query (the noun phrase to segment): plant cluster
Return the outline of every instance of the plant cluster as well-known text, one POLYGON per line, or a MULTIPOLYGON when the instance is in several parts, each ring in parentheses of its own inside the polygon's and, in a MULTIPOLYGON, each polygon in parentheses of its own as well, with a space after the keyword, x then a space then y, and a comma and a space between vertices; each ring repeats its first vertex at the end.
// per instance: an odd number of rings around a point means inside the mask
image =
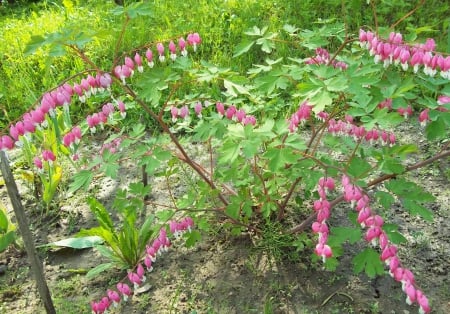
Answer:
MULTIPOLYGON (((37 107, 30 110, 1 137, 0 149, 9 150, 16 147, 22 150, 26 159, 39 175, 43 188, 43 201, 48 205, 52 201, 62 177, 62 156, 76 168, 68 191, 88 190, 95 173, 117 178, 120 163, 131 158, 145 173, 143 183, 134 182, 116 194, 113 207, 120 221, 114 224, 108 209, 91 197, 89 202, 100 226, 80 232, 80 236, 99 236, 106 243, 96 248, 112 261, 95 269, 94 274, 113 266, 129 269, 127 279, 136 289, 145 279, 145 267, 150 271, 156 255, 171 245, 164 224, 177 215, 187 216, 180 222, 169 221, 169 232, 175 236, 195 226, 207 230, 213 223, 208 213, 215 212, 220 223, 234 234, 245 232, 263 234, 268 224, 279 223, 295 243, 296 235, 311 225, 318 239, 314 252, 328 270, 334 270, 343 251, 343 243, 364 240, 370 245, 353 259, 354 269, 372 277, 384 273, 383 261, 387 266, 389 274, 401 284, 408 304, 417 303, 422 314, 431 311, 429 302, 410 270, 400 263, 396 247, 405 240, 393 226, 385 223, 395 202, 412 214, 432 222, 433 213, 423 204, 435 198, 405 177, 407 173, 450 155, 448 138, 450 122, 450 58, 435 52, 433 39, 421 44, 405 42, 401 33, 391 32, 385 41, 383 35, 389 31, 379 29, 375 32, 361 30, 358 38, 350 36, 342 24, 336 23, 309 30, 302 30, 286 24, 282 32, 294 43, 307 51, 307 55, 293 56, 287 60, 266 58, 264 64, 255 64, 245 75, 203 61, 197 62, 188 51, 196 51, 203 39, 196 33, 163 42, 149 43, 122 56, 117 50, 110 70, 101 69, 84 52, 84 39, 32 42, 33 45, 61 45, 80 57, 88 67, 87 71, 69 78, 60 85, 42 96, 37 107), (410 118, 417 110, 428 141, 434 141, 438 147, 435 155, 409 165, 407 156, 420 150, 415 143, 404 143, 394 129, 401 123, 417 123, 410 118), (155 204, 145 199, 152 189, 146 180, 148 174, 166 178, 170 204, 155 204), (331 222, 333 206, 343 201, 350 203, 357 211, 347 211, 352 227, 340 227, 331 222), (184 168, 190 168, 190 181, 182 198, 173 196, 170 179, 184 168), (96 156, 81 149, 99 130, 110 135, 96 156), (87 104, 96 108, 80 123, 72 124, 71 109, 76 104, 87 104), (207 161, 191 156, 185 145, 186 141, 203 145, 207 161), (152 125, 135 121, 133 113, 144 111, 152 120, 152 125), (145 204, 160 206, 159 211, 140 220, 139 215, 146 215, 145 204), (331 54, 324 46, 331 37, 341 45, 331 54), (147 136, 155 125, 160 133, 156 136, 147 136), (342 192, 335 187, 338 177, 341 182, 342 192), (299 224, 293 223, 299 215, 304 220, 299 224), (155 61, 153 51, 155 47, 159 58, 155 61), (402 70, 389 66, 398 63, 402 70), (153 236, 153 245, 146 245, 153 236), (417 70, 423 66, 423 75, 417 70)), ((246 32, 248 36, 235 50, 235 59, 259 46, 261 53, 274 55, 282 43, 277 34, 256 26, 246 32)), ((126 282, 119 282, 116 291, 110 290, 100 301, 91 303, 93 313, 104 313, 110 306, 132 295, 132 290, 126 282)), ((129 19, 139 17, 139 10, 125 11, 125 23, 117 44, 119 48, 129 19)), ((200 231, 188 232, 187 244, 192 245, 200 239, 200 231)))

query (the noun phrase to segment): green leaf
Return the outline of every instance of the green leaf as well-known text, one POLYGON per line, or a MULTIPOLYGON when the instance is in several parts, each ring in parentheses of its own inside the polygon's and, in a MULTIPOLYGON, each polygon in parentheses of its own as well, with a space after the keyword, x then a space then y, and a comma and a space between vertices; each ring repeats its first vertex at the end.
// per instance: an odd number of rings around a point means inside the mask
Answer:
POLYGON ((364 270, 367 275, 371 278, 373 278, 377 275, 382 275, 384 272, 384 267, 382 263, 378 252, 371 248, 367 248, 361 252, 353 258, 352 262, 354 266, 354 272, 357 274, 364 270))
POLYGON ((245 40, 236 46, 236 47, 234 51, 233 58, 237 57, 249 51, 251 48, 255 43, 255 41, 245 40))
POLYGON ((98 265, 87 272, 86 277, 87 279, 91 279, 98 275, 99 274, 114 267, 116 263, 112 262, 107 262, 109 263, 103 263, 98 265))
POLYGON ((392 158, 387 158, 383 160, 381 164, 381 169, 384 173, 389 174, 400 174, 404 172, 405 171, 405 167, 399 161, 392 158))
POLYGON ((37 35, 33 35, 30 40, 25 47, 24 51, 24 55, 27 56, 32 54, 36 52, 36 50, 42 47, 47 44, 46 38, 42 37, 44 36, 37 35))
POLYGON ((243 33, 247 34, 245 35, 254 36, 262 36, 267 31, 268 27, 266 26, 261 29, 256 26, 253 26, 253 28, 249 29, 243 33))
POLYGON ((328 91, 337 92, 342 91, 348 88, 348 84, 347 81, 343 75, 339 76, 338 76, 325 80, 325 84, 326 88, 328 91))
POLYGON ((4 251, 9 245, 15 241, 16 237, 16 233, 14 231, 10 231, 5 234, 0 235, 0 252, 4 251))
POLYGON ((226 141, 222 146, 220 149, 219 163, 222 164, 226 164, 234 162, 239 155, 240 151, 240 145, 231 141, 226 141))
POLYGON ((364 159, 357 156, 353 157, 347 170, 349 174, 356 178, 363 178, 367 176, 372 168, 372 166, 364 159))
POLYGON ((5 233, 8 229, 8 219, 5 212, 4 212, 3 208, 0 208, 0 233, 5 233))
POLYGON ((433 220, 433 212, 418 203, 417 201, 409 199, 403 199, 402 202, 403 206, 408 210, 410 214, 417 215, 421 217, 427 221, 432 222, 433 220))
POLYGON ((151 229, 154 223, 154 220, 155 216, 153 215, 149 215, 144 222, 141 227, 139 231, 138 237, 139 241, 139 250, 141 250, 146 247, 145 246, 153 234, 153 232, 151 229))
POLYGON ((224 79, 223 81, 224 85, 225 88, 230 95, 236 97, 239 95, 250 95, 250 94, 247 88, 242 85, 229 80, 224 79))
POLYGON ((77 191, 82 188, 83 188, 86 192, 93 178, 93 172, 89 170, 82 170, 72 176, 73 180, 71 184, 69 186, 68 193, 73 193, 77 191))
POLYGON ((326 107, 331 105, 332 103, 332 99, 329 92, 326 91, 322 89, 310 99, 310 103, 314 106, 312 110, 315 114, 316 113, 323 111, 326 107))
POLYGON ((426 136, 429 141, 433 140, 445 138, 448 135, 445 130, 445 124, 444 120, 439 118, 434 121, 430 122, 427 126, 425 130, 426 136))
POLYGON ((362 235, 361 234, 361 230, 357 228, 345 227, 332 227, 331 230, 329 240, 329 245, 332 246, 341 245, 348 240, 350 244, 353 244, 357 242, 361 239, 362 235))
POLYGON ((401 198, 418 201, 425 202, 432 201, 436 198, 433 195, 427 192, 421 187, 414 183, 407 180, 403 178, 398 178, 385 183, 385 187, 390 191, 395 194, 401 198))
POLYGON ((166 222, 174 216, 174 212, 171 210, 163 210, 155 213, 155 215, 162 223, 166 222))
POLYGON ((407 240, 402 234, 398 232, 398 225, 385 223, 382 228, 386 233, 387 234, 389 239, 392 243, 397 244, 405 243, 408 241, 407 240))
POLYGON ((65 239, 39 246, 40 247, 68 247, 76 249, 80 249, 91 248, 95 246, 103 243, 104 241, 101 237, 97 236, 88 236, 84 237, 70 238, 65 239))
POLYGON ((380 204, 386 209, 390 209, 392 205, 395 201, 395 199, 390 193, 382 191, 377 191, 375 194, 375 196, 380 204))
POLYGON ((285 147, 286 148, 271 147, 264 153, 263 157, 269 160, 268 166, 270 171, 275 172, 279 169, 285 167, 286 164, 291 163, 291 164, 297 162, 298 156, 293 152, 291 148, 285 147))
POLYGON ((114 225, 111 218, 109 213, 103 205, 93 197, 88 197, 88 203, 90 207, 91 212, 93 213, 100 226, 109 231, 114 232, 114 225))
POLYGON ((192 231, 187 233, 186 246, 187 247, 189 248, 194 246, 197 242, 201 240, 201 233, 197 230, 192 230, 192 231))
POLYGON ((241 207, 240 200, 236 198, 238 197, 233 197, 231 198, 236 200, 231 202, 226 206, 225 213, 230 217, 234 219, 239 219, 239 215, 241 210, 241 207))

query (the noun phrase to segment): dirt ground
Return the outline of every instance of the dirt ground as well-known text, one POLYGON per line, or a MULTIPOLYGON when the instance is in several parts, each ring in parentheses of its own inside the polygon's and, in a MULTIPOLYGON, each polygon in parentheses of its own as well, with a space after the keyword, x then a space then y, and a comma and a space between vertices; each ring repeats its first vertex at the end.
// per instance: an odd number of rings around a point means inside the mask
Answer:
MULTIPOLYGON (((321 269, 320 265, 310 263, 310 252, 305 252, 296 259, 290 258, 275 259, 255 243, 255 238, 248 234, 233 237, 226 233, 217 231, 203 236, 202 241, 193 248, 187 249, 180 243, 175 243, 168 253, 158 258, 153 271, 148 274, 145 289, 127 302, 109 313, 383 313, 401 314, 417 312, 417 306, 407 305, 400 285, 387 275, 371 279, 363 274, 355 275, 352 270, 351 258, 364 246, 363 242, 347 248, 336 272, 328 272, 321 269)), ((429 223, 418 217, 413 217, 398 208, 393 208, 391 217, 400 227, 399 231, 410 241, 401 247, 399 254, 403 264, 414 272, 417 282, 430 299, 434 313, 450 313, 450 184, 448 176, 445 172, 449 166, 449 159, 413 172, 412 179, 434 194, 436 199, 431 208, 435 216, 433 223, 429 223)), ((51 250, 39 249, 48 281, 58 313, 90 313, 89 301, 103 296, 108 288, 113 287, 126 274, 112 271, 89 281, 84 277, 86 271, 102 262, 102 257, 92 249, 78 250, 69 249, 51 250)), ((13 248, 9 249, 0 255, 0 264, 3 270, 0 275, 0 313, 45 313, 30 273, 25 254, 13 248)), ((92 227, 95 223, 82 196, 62 202, 58 219, 46 219, 36 213, 30 215, 30 225, 36 237, 36 244, 40 245, 72 236, 81 228, 92 227)), ((119 183, 104 178, 95 184, 101 200, 107 202, 116 189, 139 176, 139 172, 125 169, 119 183)), ((330 223, 339 225, 345 219, 348 208, 339 205, 330 223)), ((20 187, 26 208, 32 211, 33 205, 32 200, 27 198, 30 193, 29 186, 21 183, 20 187)), ((163 183, 155 181, 152 196, 157 203, 167 197, 157 186, 163 183)), ((0 199, 11 211, 5 187, 0 185, 0 199)), ((421 147, 426 153, 428 148, 424 143, 421 147)))

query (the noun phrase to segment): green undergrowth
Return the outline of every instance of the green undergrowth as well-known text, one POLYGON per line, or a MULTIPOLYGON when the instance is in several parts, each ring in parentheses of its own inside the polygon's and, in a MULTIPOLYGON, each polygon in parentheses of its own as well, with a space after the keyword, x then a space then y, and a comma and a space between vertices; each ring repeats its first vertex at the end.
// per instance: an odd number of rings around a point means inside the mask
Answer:
MULTIPOLYGON (((242 73, 253 64, 261 64, 267 56, 261 50, 232 59, 233 50, 242 40, 244 32, 254 26, 268 26, 268 32, 278 31, 287 23, 303 29, 310 29, 315 25, 324 25, 337 22, 345 23, 348 32, 354 34, 363 25, 392 25, 417 4, 406 1, 374 1, 378 21, 374 21, 372 6, 363 0, 343 1, 307 1, 289 0, 281 1, 257 0, 241 1, 232 0, 192 1, 152 1, 144 18, 132 19, 128 27, 121 47, 113 47, 124 19, 120 7, 112 1, 63 0, 59 1, 18 1, 14 4, 3 4, 0 8, 0 80, 8 84, 0 84, 0 129, 6 129, 10 123, 16 120, 34 104, 44 92, 59 84, 62 80, 85 69, 81 61, 61 50, 39 51, 29 56, 23 52, 33 36, 44 36, 51 33, 69 31, 77 32, 82 31, 89 42, 85 48, 86 55, 106 70, 110 69, 115 49, 125 52, 149 42, 165 41, 193 31, 200 33, 203 39, 199 58, 242 73), (113 30, 113 36, 104 29, 113 30)), ((432 0, 420 7, 415 14, 404 19, 395 29, 404 32, 416 32, 418 37, 434 37, 437 41, 439 51, 450 52, 450 19, 447 14, 450 8, 447 1, 432 0)), ((280 45, 276 54, 284 58, 298 56, 298 48, 287 45, 280 45)), ((80 108, 79 113, 81 120, 92 108, 80 108)), ((331 52, 339 44, 331 42, 328 48, 331 52)), ((137 1, 124 1, 126 6, 133 6, 137 1)))

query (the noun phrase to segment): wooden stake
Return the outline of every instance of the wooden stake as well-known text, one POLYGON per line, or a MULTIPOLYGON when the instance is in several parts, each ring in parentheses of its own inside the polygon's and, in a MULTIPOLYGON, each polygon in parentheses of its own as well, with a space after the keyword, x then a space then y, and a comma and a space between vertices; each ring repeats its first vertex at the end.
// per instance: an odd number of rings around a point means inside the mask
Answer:
POLYGON ((0 167, 14 211, 24 243, 25 248, 30 262, 32 271, 35 277, 37 287, 47 313, 50 314, 56 314, 56 313, 46 281, 43 271, 42 264, 38 256, 35 248, 34 241, 31 231, 29 229, 29 225, 20 198, 20 196, 5 153, 3 150, 0 150, 0 167))

